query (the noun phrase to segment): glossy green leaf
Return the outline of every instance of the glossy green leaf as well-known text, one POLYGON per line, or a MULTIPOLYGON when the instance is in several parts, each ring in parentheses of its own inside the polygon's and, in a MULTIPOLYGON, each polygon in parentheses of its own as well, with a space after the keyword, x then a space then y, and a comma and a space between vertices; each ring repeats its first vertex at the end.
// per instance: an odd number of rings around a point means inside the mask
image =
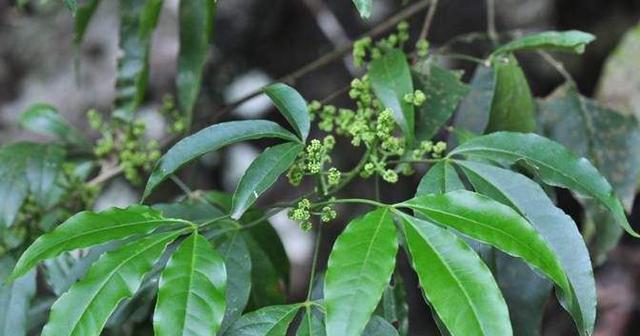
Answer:
POLYGON ((83 39, 90 22, 101 0, 87 0, 80 4, 79 4, 75 14, 74 21, 74 43, 77 45, 81 43, 83 39))
POLYGON ((487 127, 496 85, 496 74, 493 68, 482 65, 478 65, 470 82, 470 88, 468 93, 464 98, 459 105, 455 115, 453 124, 455 129, 462 129, 477 134, 482 134, 487 127))
POLYGON ((279 176, 287 170, 295 160, 298 155, 303 149, 305 145, 298 143, 285 143, 268 148, 253 161, 242 177, 233 196, 231 215, 232 219, 239 219, 246 210, 254 203, 257 198, 275 183, 279 176))
POLYGON ((119 302, 134 295, 137 291, 145 274, 150 271, 154 263, 162 254, 166 247, 170 243, 178 236, 180 232, 170 232, 154 235, 134 241, 112 252, 106 253, 91 267, 86 277, 76 284, 66 293, 58 299, 51 309, 49 321, 42 331, 42 336, 79 335, 99 335, 108 318, 116 308, 119 302))
POLYGON ((602 72, 596 91, 596 97, 598 101, 607 107, 620 112, 626 115, 635 115, 636 119, 640 120, 640 104, 636 103, 640 100, 640 63, 637 56, 640 51, 640 24, 636 24, 626 32, 617 46, 614 51, 610 53, 604 65, 602 72))
POLYGON ((513 55, 502 57, 498 57, 493 60, 493 64, 496 80, 494 93, 491 105, 491 111, 486 131, 487 133, 499 131, 531 132, 535 130, 536 126, 534 114, 535 112, 535 104, 526 78, 516 59, 513 55))
POLYGON ((582 54, 585 50, 585 46, 595 40, 595 36, 585 32, 573 30, 567 31, 550 31, 529 35, 510 42, 500 47, 493 52, 493 55, 525 50, 545 50, 569 52, 578 54, 582 54))
POLYGON ((225 336, 279 336, 286 335, 287 329, 299 310, 300 304, 271 306, 260 309, 244 315, 237 321, 232 326, 225 334, 225 336))
POLYGON ((373 0, 353 0, 353 2, 360 14, 362 18, 368 18, 371 16, 372 6, 373 0))
POLYGON ((567 293, 572 291, 562 266, 553 251, 547 243, 531 225, 513 209, 489 198, 473 192, 460 190, 443 194, 420 196, 399 204, 404 207, 408 207, 429 220, 443 226, 452 228, 471 238, 493 246, 511 255, 522 258, 549 278, 567 293))
POLYGON ((390 109, 396 122, 409 142, 413 142, 415 131, 415 115, 414 106, 404 100, 404 96, 414 92, 409 65, 405 54, 401 50, 395 49, 390 49, 383 56, 370 62, 369 73, 368 73, 374 93, 384 106, 390 109))
POLYGON ((261 308, 267 306, 283 304, 286 302, 285 279, 282 278, 275 263, 266 251, 251 234, 246 233, 242 235, 246 243, 250 253, 252 269, 251 270, 251 281, 252 285, 249 306, 251 308, 261 308))
POLYGON ((435 224, 402 214, 401 218, 413 267, 417 274, 424 295, 451 335, 512 335, 507 306, 489 269, 475 252, 460 238, 451 232, 435 224))
POLYGON ((53 106, 45 104, 36 104, 29 107, 24 113, 20 115, 19 122, 21 126, 36 133, 52 136, 66 143, 83 147, 87 147, 89 140, 63 118, 53 106))
POLYGON ((447 161, 440 161, 431 167, 429 170, 421 180, 418 186, 416 194, 417 196, 429 194, 438 194, 456 190, 465 189, 464 185, 454 167, 447 161))
POLYGON ((322 314, 311 306, 309 306, 304 309, 304 312, 302 316, 302 320, 295 336, 326 336, 324 320, 322 314))
POLYGON ((159 289, 157 301, 153 319, 155 335, 189 335, 198 336, 215 335, 221 325, 225 310, 225 299, 227 275, 222 257, 218 254, 209 241, 195 232, 185 239, 172 255, 161 275, 158 285, 159 289))
POLYGON ((13 266, 14 260, 10 257, 6 255, 0 258, 0 335, 22 336, 27 335, 28 314, 31 301, 36 292, 36 271, 31 272, 20 278, 10 283, 6 283, 10 270, 13 266))
POLYGON ((328 335, 361 335, 369 319, 389 282, 394 269, 398 245, 395 228, 388 209, 380 208, 350 222, 334 244, 328 261, 324 287, 326 315, 326 330, 328 335))
POLYGON ((240 318, 247 304, 252 287, 251 278, 251 274, 252 266, 250 253, 244 239, 240 233, 234 233, 220 239, 221 243, 217 244, 219 253, 223 257, 227 272, 226 305, 226 309, 220 332, 220 334, 224 334, 228 327, 238 319, 240 318))
POLYGON ((415 131, 417 140, 428 140, 437 134, 438 130, 443 126, 452 115, 460 102, 469 91, 467 85, 460 81, 459 75, 454 72, 434 64, 429 64, 426 73, 422 73, 414 72, 414 83, 416 87, 425 93, 426 99, 423 105, 417 108, 416 112, 415 131))
MULTIPOLYGON (((476 190, 517 210, 528 220, 546 241, 560 261, 574 291, 569 296, 561 297, 561 301, 573 316, 579 329, 584 334, 592 334, 596 313, 596 291, 594 278, 588 251, 574 221, 560 209, 556 207, 539 185, 523 175, 501 168, 481 163, 471 162, 459 162, 476 190)), ((526 291, 527 284, 523 284, 521 291, 526 291)))
POLYGON ((180 44, 178 57, 177 74, 176 83, 179 107, 184 114, 187 120, 187 125, 191 125, 192 112, 200 90, 202 75, 209 51, 209 44, 213 34, 213 25, 216 9, 216 1, 206 0, 180 0, 178 17, 179 21, 179 34, 180 44))
POLYGON ((303 142, 307 140, 310 128, 310 122, 307 104, 304 98, 293 88, 283 83, 276 83, 265 88, 264 91, 270 98, 281 113, 294 128, 296 132, 303 142))
POLYGON ((594 198, 611 211, 616 218, 616 222, 632 235, 638 237, 628 223, 621 203, 617 198, 610 184, 587 159, 577 157, 563 146, 553 141, 537 135, 505 132, 499 132, 473 139, 461 145, 453 150, 449 155, 462 155, 496 161, 507 164, 524 163, 536 173, 546 183, 550 185, 564 187, 586 196, 594 198))
POLYGON ((219 149, 227 145, 238 142, 268 137, 274 138, 278 138, 295 142, 300 142, 297 137, 274 122, 263 120, 247 120, 245 121, 233 121, 213 125, 201 130, 194 134, 184 138, 177 143, 164 154, 159 160, 155 166, 146 186, 143 198, 146 198, 159 184, 184 165, 205 154, 219 149))
POLYGON ((13 278, 19 277, 42 261, 56 256, 63 252, 96 245, 115 240, 123 239, 138 234, 148 233, 158 228, 164 224, 180 224, 185 222, 181 220, 168 219, 161 216, 159 212, 153 210, 148 207, 136 205, 125 209, 113 208, 101 212, 83 211, 73 216, 59 226, 53 231, 40 236, 23 254, 19 260, 12 274, 13 278))
POLYGON ((119 59, 116 82, 116 94, 114 116, 127 121, 132 121, 136 109, 142 101, 147 86, 149 67, 149 58, 152 35, 161 11, 163 0, 119 0, 120 21, 119 44, 123 54, 119 59))
POLYGON ((367 324, 363 333, 361 334, 364 336, 399 336, 398 332, 395 327, 383 318, 377 315, 373 315, 367 324))
POLYGON ((32 195, 39 206, 43 208, 51 206, 55 198, 53 192, 57 178, 61 175, 61 167, 66 153, 60 146, 31 143, 14 143, 0 148, 0 225, 8 227, 12 225, 20 208, 28 195, 32 195))

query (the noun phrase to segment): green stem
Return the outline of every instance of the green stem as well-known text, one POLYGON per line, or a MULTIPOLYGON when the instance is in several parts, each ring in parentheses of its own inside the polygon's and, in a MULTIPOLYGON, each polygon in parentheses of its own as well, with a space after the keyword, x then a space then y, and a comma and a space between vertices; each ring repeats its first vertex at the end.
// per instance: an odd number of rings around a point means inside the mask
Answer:
POLYGON ((318 206, 334 204, 346 203, 350 203, 365 204, 374 206, 379 207, 390 207, 390 205, 379 202, 373 200, 356 198, 347 198, 343 199, 338 199, 330 200, 323 202, 315 203, 314 206, 318 206))
POLYGON ((322 231, 322 223, 318 224, 318 229, 316 235, 314 250, 312 261, 309 281, 307 295, 307 301, 310 301, 312 293, 314 280, 316 271, 317 263, 320 247, 322 231))

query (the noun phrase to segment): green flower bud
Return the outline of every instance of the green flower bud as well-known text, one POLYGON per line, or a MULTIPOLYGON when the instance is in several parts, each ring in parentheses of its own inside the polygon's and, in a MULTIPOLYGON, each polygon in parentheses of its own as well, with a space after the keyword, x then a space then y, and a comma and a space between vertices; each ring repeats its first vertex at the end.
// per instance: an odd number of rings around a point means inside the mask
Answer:
POLYGON ((396 183, 398 180, 398 176, 396 172, 394 170, 388 169, 389 170, 385 170, 382 176, 382 178, 386 181, 390 183, 396 183))
POLYGON ((331 186, 339 185, 341 177, 341 173, 339 170, 334 167, 333 167, 329 169, 328 174, 328 179, 327 177, 328 183, 331 186))

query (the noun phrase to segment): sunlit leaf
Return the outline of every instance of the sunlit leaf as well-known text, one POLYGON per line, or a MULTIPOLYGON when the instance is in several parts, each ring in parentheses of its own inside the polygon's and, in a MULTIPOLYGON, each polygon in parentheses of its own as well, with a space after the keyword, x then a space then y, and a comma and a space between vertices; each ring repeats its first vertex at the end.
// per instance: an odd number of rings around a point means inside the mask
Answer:
POLYGON ((489 269, 475 252, 461 239, 451 232, 432 223, 402 214, 401 218, 413 267, 417 274, 425 297, 451 335, 512 335, 507 306, 489 269))
POLYGON ((42 336, 79 335, 96 335, 100 333, 112 312, 116 309, 119 302, 134 295, 137 291, 145 274, 150 271, 154 263, 162 254, 166 247, 170 243, 178 236, 180 232, 171 232, 167 233, 157 234, 130 243, 112 252, 106 253, 91 267, 86 277, 71 287, 69 291, 60 297, 52 307, 49 321, 42 331, 42 336))
POLYGON ((344 231, 335 242, 328 261, 324 287, 324 305, 326 309, 326 330, 328 335, 361 335, 369 319, 389 282, 394 269, 398 245, 395 228, 388 209, 378 209, 350 222, 344 231))
POLYGON ((153 319, 155 335, 186 335, 200 336, 213 335, 219 330, 225 311, 225 299, 227 275, 222 257, 218 254, 209 241, 195 231, 179 245, 177 250, 173 253, 160 278, 158 296, 153 319))
POLYGON ((270 137, 299 142, 296 136, 275 123, 270 121, 262 120, 247 120, 245 121, 233 121, 213 125, 201 130, 194 134, 184 138, 177 143, 164 154, 157 163, 152 172, 147 183, 143 197, 146 198, 159 184, 184 165, 205 154, 216 150, 233 143, 249 140, 270 137))

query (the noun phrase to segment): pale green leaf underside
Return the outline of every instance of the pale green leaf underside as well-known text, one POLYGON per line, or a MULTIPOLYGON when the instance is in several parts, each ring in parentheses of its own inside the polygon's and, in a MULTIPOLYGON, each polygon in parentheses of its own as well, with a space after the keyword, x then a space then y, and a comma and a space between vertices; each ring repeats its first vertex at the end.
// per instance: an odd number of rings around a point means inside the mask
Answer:
POLYGON ((326 335, 361 335, 369 319, 389 282, 394 269, 398 244, 396 234, 396 230, 388 209, 378 209, 350 222, 335 242, 328 261, 324 287, 326 314, 326 335))
POLYGON ((550 31, 529 35, 510 42, 496 49, 493 54, 505 53, 523 50, 546 50, 570 52, 578 54, 582 54, 585 50, 585 46, 595 40, 595 36, 585 32, 573 30, 567 31, 550 31))
POLYGON ((452 336, 485 335, 511 335, 512 331, 507 306, 489 269, 475 252, 461 239, 451 232, 434 224, 404 214, 401 217, 413 266, 418 276, 424 295, 452 336))

